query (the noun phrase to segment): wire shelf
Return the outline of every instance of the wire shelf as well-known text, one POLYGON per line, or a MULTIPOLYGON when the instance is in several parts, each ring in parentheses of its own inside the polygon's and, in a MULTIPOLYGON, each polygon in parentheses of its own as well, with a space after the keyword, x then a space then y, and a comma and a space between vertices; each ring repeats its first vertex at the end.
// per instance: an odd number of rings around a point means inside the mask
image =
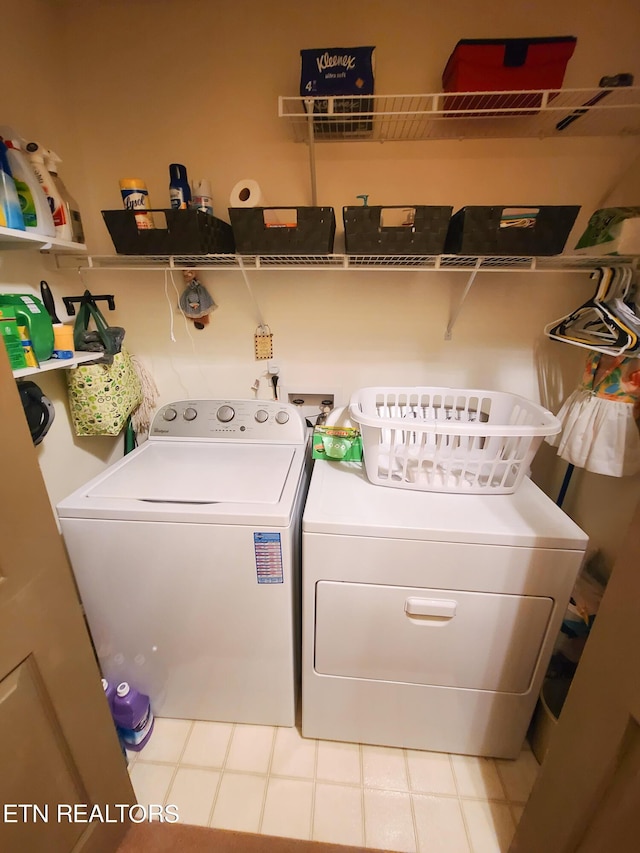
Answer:
POLYGON ((279 96, 278 115, 290 123, 296 142, 310 141, 310 131, 315 142, 347 141, 415 141, 433 139, 555 137, 640 135, 640 87, 605 88, 399 95, 338 96, 314 98, 279 96), (559 129, 557 125, 571 116, 572 120, 559 129), (354 113, 353 104, 359 103, 359 109, 354 113))
POLYGON ((604 265, 623 264, 637 265, 639 258, 632 256, 601 256, 563 255, 543 257, 527 257, 447 255, 349 255, 343 254, 282 256, 278 255, 149 255, 139 256, 119 255, 93 256, 64 254, 55 256, 58 269, 154 271, 159 270, 211 269, 228 270, 347 270, 351 269, 393 271, 427 270, 434 271, 462 271, 587 272, 604 265))

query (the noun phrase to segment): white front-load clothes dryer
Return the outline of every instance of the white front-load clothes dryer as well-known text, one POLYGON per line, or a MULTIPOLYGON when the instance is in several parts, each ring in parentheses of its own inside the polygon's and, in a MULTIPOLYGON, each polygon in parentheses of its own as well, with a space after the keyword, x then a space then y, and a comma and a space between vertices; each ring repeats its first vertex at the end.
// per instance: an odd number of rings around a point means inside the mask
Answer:
POLYGON ((303 592, 302 733, 308 737, 513 759, 521 749, 553 647, 587 546, 587 535, 528 478, 512 495, 456 495, 396 489, 370 484, 360 464, 322 461, 315 464, 303 517, 303 592))
POLYGON ((310 467, 306 427, 296 408, 270 400, 189 400, 164 405, 154 417, 148 441, 58 504, 57 513, 102 673, 110 681, 127 681, 150 696, 154 714, 167 717, 289 726, 294 725, 299 662, 300 523, 310 467))

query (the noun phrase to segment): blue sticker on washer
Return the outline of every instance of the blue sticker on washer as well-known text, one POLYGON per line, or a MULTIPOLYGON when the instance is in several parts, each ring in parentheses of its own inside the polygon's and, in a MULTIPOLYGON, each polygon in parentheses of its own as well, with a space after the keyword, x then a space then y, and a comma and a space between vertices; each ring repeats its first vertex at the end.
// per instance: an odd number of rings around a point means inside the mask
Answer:
POLYGON ((283 583, 283 568, 281 546, 281 533, 254 532, 254 547, 257 577, 257 583, 262 584, 268 584, 283 583))

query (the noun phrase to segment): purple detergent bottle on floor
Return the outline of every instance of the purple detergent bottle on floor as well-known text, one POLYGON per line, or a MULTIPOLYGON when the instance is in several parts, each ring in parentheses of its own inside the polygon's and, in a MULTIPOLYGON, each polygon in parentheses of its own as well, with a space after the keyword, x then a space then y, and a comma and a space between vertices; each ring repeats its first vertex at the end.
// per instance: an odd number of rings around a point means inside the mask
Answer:
POLYGON ((103 689, 109 705, 110 710, 112 710, 113 704, 113 700, 116 694, 116 687, 104 678, 102 678, 102 683, 103 689))
POLYGON ((112 713, 122 741, 127 749, 138 751, 142 749, 150 738, 154 724, 154 719, 150 704, 149 697, 133 688, 125 681, 117 686, 112 703, 112 713))
MULTIPOLYGON (((116 686, 102 677, 102 685, 109 707, 109 709, 113 718, 113 701, 116 695, 116 686)), ((116 725, 116 729, 122 752, 126 762, 127 760, 126 748, 119 729, 116 725)))

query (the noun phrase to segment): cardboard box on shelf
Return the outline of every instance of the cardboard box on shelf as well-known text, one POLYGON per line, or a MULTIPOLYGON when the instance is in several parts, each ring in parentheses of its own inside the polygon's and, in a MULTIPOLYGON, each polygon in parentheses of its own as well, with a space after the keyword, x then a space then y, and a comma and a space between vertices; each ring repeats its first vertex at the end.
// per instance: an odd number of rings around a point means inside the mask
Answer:
POLYGON ((316 98, 312 110, 320 116, 313 122, 316 133, 365 134, 372 130, 372 120, 368 117, 353 119, 353 113, 371 113, 373 109, 373 99, 363 97, 374 93, 374 47, 370 46, 355 47, 338 47, 301 50, 301 69, 300 96, 316 98), (348 114, 350 118, 338 119, 330 112, 328 100, 323 97, 339 96, 333 105, 333 112, 348 114), (342 96, 357 96, 352 98, 342 96))
POLYGON ((458 42, 447 62, 442 77, 443 91, 453 93, 493 92, 500 93, 517 91, 525 94, 507 94, 463 96, 452 96, 444 100, 446 110, 463 112, 466 117, 502 115, 500 112, 483 112, 491 109, 510 110, 510 115, 534 115, 543 100, 539 90, 558 90, 562 85, 567 64, 574 51, 577 39, 571 35, 559 37, 491 39, 463 39, 458 42))
POLYGON ((608 255, 640 255, 640 206, 637 207, 626 207, 604 208, 597 210, 593 213, 585 230, 575 247, 576 254, 593 256, 608 255))

